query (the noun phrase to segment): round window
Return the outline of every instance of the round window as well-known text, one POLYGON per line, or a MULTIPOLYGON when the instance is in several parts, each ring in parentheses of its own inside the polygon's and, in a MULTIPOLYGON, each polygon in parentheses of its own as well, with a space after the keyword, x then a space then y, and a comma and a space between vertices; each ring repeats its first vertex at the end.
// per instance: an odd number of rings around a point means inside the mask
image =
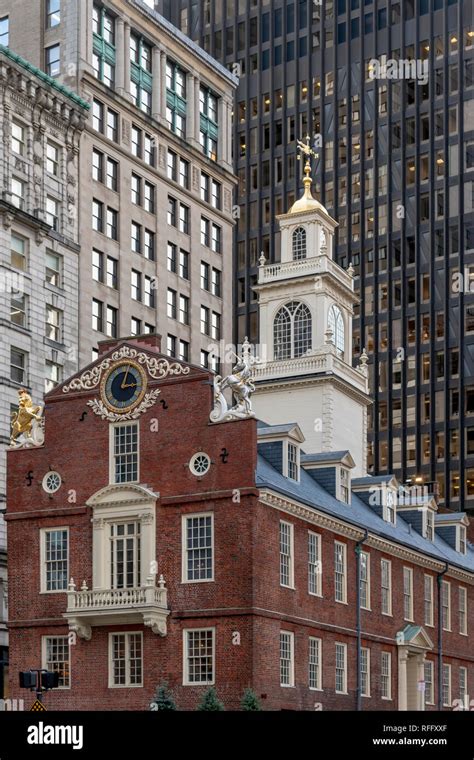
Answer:
POLYGON ((208 455, 202 452, 199 452, 192 457, 189 464, 190 469, 193 474, 197 476, 202 476, 206 474, 210 469, 211 461, 208 455))
POLYGON ((62 483, 61 477, 58 472, 53 471, 49 471, 44 477, 42 483, 43 489, 48 493, 55 493, 60 487, 62 483))

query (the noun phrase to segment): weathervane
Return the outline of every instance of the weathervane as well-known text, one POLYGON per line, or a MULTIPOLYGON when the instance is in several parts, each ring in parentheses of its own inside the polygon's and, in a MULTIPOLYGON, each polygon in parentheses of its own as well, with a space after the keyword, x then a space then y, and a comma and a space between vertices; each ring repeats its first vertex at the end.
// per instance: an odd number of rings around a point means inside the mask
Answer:
POLYGON ((301 151, 297 155, 297 160, 301 160, 302 155, 306 156, 304 171, 305 176, 303 182, 305 189, 304 197, 308 199, 312 198, 311 191, 312 178, 311 177, 311 157, 318 158, 319 154, 310 146, 310 135, 306 134, 306 143, 301 140, 297 140, 297 151, 301 151))

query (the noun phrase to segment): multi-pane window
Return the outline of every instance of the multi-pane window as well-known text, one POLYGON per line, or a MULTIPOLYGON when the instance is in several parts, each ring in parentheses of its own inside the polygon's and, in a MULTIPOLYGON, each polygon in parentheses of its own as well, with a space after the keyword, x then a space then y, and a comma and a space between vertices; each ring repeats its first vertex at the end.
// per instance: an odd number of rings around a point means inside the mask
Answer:
POLYGON ((155 257, 155 233, 149 230, 145 229, 144 232, 144 256, 148 259, 154 261, 155 257))
POLYGON ((336 693, 347 693, 347 645, 339 643, 335 643, 335 689, 336 693))
POLYGON ((131 250, 134 252, 141 253, 142 243, 142 229, 141 225, 137 224, 138 223, 131 221, 131 250))
POLYGON ((177 293, 172 289, 168 288, 167 295, 167 316, 172 319, 177 319, 177 293))
POLYGON ((466 530, 465 526, 460 525, 458 528, 458 547, 460 553, 465 555, 467 547, 466 530))
POLYGON ((175 227, 177 226, 177 214, 176 216, 177 203, 176 199, 172 198, 173 197, 168 196, 168 200, 167 221, 168 225, 175 227))
POLYGON ((189 253, 180 248, 179 255, 179 276, 184 279, 189 280, 189 253))
POLYGON ((103 176, 104 154, 96 149, 94 149, 92 153, 92 178, 96 181, 103 182, 103 176))
POLYGON ((359 558, 360 566, 360 606, 365 609, 370 609, 370 555, 366 552, 360 552, 359 558))
POLYGON ((442 669, 442 700, 443 706, 451 707, 451 665, 447 664, 443 664, 442 669))
POLYGON ((11 254, 10 259, 10 263, 14 268, 26 271, 27 267, 27 258, 26 254, 27 244, 26 240, 12 233, 11 238, 10 250, 11 254))
POLYGON ((45 393, 47 393, 55 387, 56 387, 61 380, 61 366, 55 362, 50 361, 46 360, 45 365, 45 393))
POLYGON ((112 288, 117 289, 118 285, 118 261, 112 257, 107 256, 106 263, 106 285, 112 288))
POLYGON ((176 274, 177 272, 177 247, 175 244, 168 242, 167 247, 167 270, 176 274))
POLYGON ((201 192, 200 190, 201 199, 210 204, 217 209, 221 209, 221 204, 222 188, 221 184, 202 171, 201 176, 201 192))
POLYGON ((104 129, 104 107, 102 103, 94 98, 92 109, 93 125, 93 129, 98 132, 103 133, 104 129))
POLYGON ((188 362, 189 360, 189 343, 186 341, 180 339, 179 343, 179 347, 178 358, 182 361, 188 362))
POLYGON ((110 634, 109 641, 109 687, 134 687, 143 685, 143 636, 141 632, 134 633, 116 633, 110 634))
POLYGON ((14 290, 11 295, 10 306, 10 321, 22 327, 27 327, 27 310, 28 306, 27 301, 27 296, 14 290))
POLYGON ((62 280, 63 260, 61 255, 46 250, 46 259, 45 278, 47 283, 59 288, 62 284, 62 280))
POLYGON ((221 315, 216 312, 212 311, 211 316, 211 335, 212 339, 218 341, 221 337, 221 315))
POLYGON ((299 447, 289 442, 288 441, 287 448, 287 477, 297 482, 299 478, 299 447))
POLYGON ((50 305, 46 305, 45 337, 53 341, 57 342, 61 342, 62 320, 62 311, 50 305))
POLYGON ((178 181, 181 186, 187 189, 189 188, 189 162, 184 159, 180 158, 179 161, 179 168, 178 181))
POLYGON ((293 358, 297 358, 305 354, 312 347, 312 320, 310 311, 306 305, 298 302, 293 301, 281 307, 278 312, 274 320, 274 356, 275 360, 280 360, 293 358))
POLYGON ((67 590, 68 578, 68 533, 67 529, 54 529, 42 531, 42 538, 43 567, 42 572, 42 591, 50 592, 55 591, 63 591, 67 590))
POLYGON ((425 625, 433 626, 433 576, 426 574, 424 576, 424 611, 425 625))
POLYGON ((178 316, 179 320, 182 324, 189 325, 189 297, 181 295, 179 297, 179 311, 178 316))
POLYGON ((425 660, 424 667, 425 693, 425 704, 429 705, 434 703, 434 685, 433 681, 434 673, 433 665, 434 665, 433 661, 429 660, 425 660))
POLYGON ((110 207, 107 207, 106 218, 106 234, 109 238, 114 240, 118 240, 118 212, 110 207))
POLYGON ((200 141, 204 154, 214 161, 217 161, 217 150, 219 129, 218 128, 218 97, 206 87, 201 86, 200 91, 200 141))
POLYGON ((46 26, 48 29, 57 26, 60 22, 60 0, 47 0, 46 13, 46 26))
POLYGON ((210 311, 208 307, 201 306, 200 313, 200 321, 201 333, 205 335, 210 335, 210 311))
POLYGON ((58 201, 50 196, 46 196, 46 220, 49 225, 54 229, 52 230, 58 231, 59 225, 59 205, 58 201))
POLYGON ((12 121, 11 128, 11 148, 12 152, 16 154, 21 156, 25 154, 25 127, 18 123, 19 122, 12 121))
POLYGON ((190 213, 189 207, 181 203, 179 205, 179 223, 178 227, 179 231, 190 235, 189 225, 190 213))
POLYGON ((104 303, 96 299, 92 299, 92 329, 99 332, 103 332, 104 325, 103 324, 103 311, 104 303))
POLYGON ((171 357, 176 357, 176 337, 172 335, 168 334, 167 337, 167 355, 171 357))
POLYGON ((392 615, 392 599, 391 576, 391 561, 386 559, 381 559, 381 613, 387 615, 392 615))
POLYGON ((92 204, 92 229, 99 232, 103 232, 104 218, 104 207, 102 202, 95 199, 93 199, 92 204))
POLYGON ((370 649, 362 647, 360 653, 361 657, 360 662, 360 680, 361 696, 366 697, 370 697, 370 649))
POLYGON ((24 206, 26 194, 25 187, 25 183, 21 180, 12 176, 10 185, 11 191, 11 203, 18 208, 22 209, 24 206))
POLYGON ((293 632, 280 631, 280 685, 284 687, 290 687, 294 686, 294 636, 293 632))
POLYGON ((211 250, 217 253, 222 253, 222 228, 216 224, 212 223, 211 228, 211 250))
POLYGON ((434 541, 434 511, 430 509, 426 509, 424 515, 425 513, 425 537, 430 541, 434 541))
POLYGON ((142 276, 140 272, 132 269, 131 272, 131 297, 133 300, 140 301, 142 300, 142 284, 141 280, 142 276))
POLYGON ((94 5, 93 10, 92 24, 93 32, 93 65, 95 76, 109 87, 113 87, 115 79, 116 48, 115 43, 115 19, 104 7, 100 6, 94 5))
POLYGON ((389 700, 391 699, 391 652, 381 652, 381 698, 389 700))
POLYGON ((306 231, 305 227, 297 227, 292 234, 292 254, 293 260, 298 260, 305 259, 307 254, 306 231))
POLYGON ((42 638, 43 652, 43 666, 47 671, 58 673, 59 677, 58 688, 70 688, 70 652, 68 636, 46 636, 42 638))
POLYGON ((138 521, 111 523, 110 527, 110 584, 112 589, 135 588, 141 586, 141 527, 138 521))
POLYGON ((177 181, 177 163, 178 157, 176 153, 172 150, 168 150, 167 161, 167 177, 173 181, 177 181))
POLYGON ((60 44, 55 44, 50 46, 45 49, 45 70, 48 75, 52 77, 58 76, 60 72, 60 44))
POLYGON ((321 535, 310 531, 308 533, 308 592, 311 594, 321 596, 322 594, 322 580, 321 557, 321 535))
POLYGON ((152 46, 148 43, 140 36, 133 33, 130 36, 130 90, 134 104, 144 112, 150 115, 152 102, 152 46))
POLYGON ((467 590, 465 587, 459 586, 458 593, 459 591, 459 632, 462 634, 467 635, 468 631, 467 624, 467 590))
POLYGON ((200 272, 200 279, 201 289, 208 291, 210 290, 210 266, 205 262, 201 261, 200 272))
POLYGON ((340 500, 347 504, 350 503, 350 476, 349 472, 345 467, 341 467, 339 471, 340 479, 340 500))
POLYGON ((59 147, 48 140, 46 148, 46 168, 47 172, 57 177, 59 173, 59 156, 60 154, 59 147))
POLYGON ((213 267, 211 273, 211 292, 214 296, 221 297, 221 271, 213 267))
POLYGON ((467 685, 467 674, 468 672, 466 667, 460 665, 459 670, 459 699, 462 705, 464 710, 469 710, 468 698, 467 685))
POLYGON ((107 112, 106 137, 114 142, 118 142, 118 113, 109 108, 107 112))
POLYGON ((134 156, 141 158, 142 156, 142 144, 143 140, 142 135, 142 130, 134 125, 132 125, 131 132, 131 151, 134 156))
POLYGON ((106 311, 106 335, 114 338, 118 337, 118 309, 114 307, 107 306, 106 311))
POLYGON ((186 126, 186 73, 175 63, 169 60, 166 65, 166 101, 167 105, 166 110, 166 116, 170 129, 181 137, 185 138, 186 126))
POLYGON ((280 585, 292 588, 294 584, 293 581, 294 576, 293 563, 293 525, 284 521, 280 521, 279 528, 280 558, 280 585))
POLYGON ((451 629, 451 601, 450 597, 451 587, 450 583, 447 581, 441 581, 441 602, 442 624, 443 630, 450 631, 451 629))
POLYGON ((144 301, 145 305, 151 308, 155 308, 155 285, 154 280, 152 277, 145 275, 144 280, 144 301))
POLYGON ((10 352, 10 379, 15 382, 22 384, 25 384, 27 364, 27 353, 14 347, 11 347, 10 352))
POLYGON ((308 685, 310 689, 318 690, 322 689, 322 640, 314 637, 309 637, 308 677, 308 685))
POLYGON ((136 482, 138 479, 138 423, 123 424, 113 426, 112 476, 114 483, 136 482))
POLYGON ((213 516, 206 514, 204 515, 195 515, 183 517, 183 581, 202 581, 213 580, 213 516))
POLYGON ((344 356, 344 350, 345 332, 344 323, 341 310, 337 306, 333 305, 329 308, 328 319, 328 327, 332 334, 331 337, 331 341, 336 348, 338 355, 342 357, 344 356))
POLYGON ((347 584, 346 561, 346 556, 347 548, 346 544, 336 541, 334 545, 334 571, 335 593, 335 600, 339 602, 346 602, 347 598, 347 584))
POLYGON ((144 186, 143 203, 145 210, 153 214, 155 210, 155 186, 147 181, 145 181, 144 186))
POLYGON ((215 679, 215 629, 184 630, 184 685, 212 684, 215 679))
POLYGON ((155 151, 154 147, 155 141, 153 137, 147 133, 144 133, 143 148, 143 159, 148 165, 153 167, 155 163, 155 151))
POLYGON ((142 329, 141 324, 142 324, 140 319, 133 317, 131 317, 131 335, 137 336, 136 335, 141 335, 142 329))
POLYGON ((404 620, 413 621, 413 572, 412 568, 403 567, 403 589, 404 611, 404 620))
POLYGON ((9 16, 5 16, 0 18, 0 44, 5 45, 3 46, 8 46, 9 42, 9 16))

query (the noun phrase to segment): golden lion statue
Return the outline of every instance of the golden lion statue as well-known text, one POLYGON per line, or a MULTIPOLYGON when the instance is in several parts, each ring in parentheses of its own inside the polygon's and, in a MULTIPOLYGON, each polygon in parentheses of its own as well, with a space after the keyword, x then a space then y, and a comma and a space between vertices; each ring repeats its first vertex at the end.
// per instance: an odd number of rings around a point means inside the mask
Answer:
POLYGON ((19 398, 18 411, 12 415, 12 427, 10 445, 14 445, 17 439, 20 435, 25 434, 27 439, 33 439, 34 426, 34 422, 42 423, 41 411, 41 407, 34 404, 30 395, 24 388, 18 391, 19 398))

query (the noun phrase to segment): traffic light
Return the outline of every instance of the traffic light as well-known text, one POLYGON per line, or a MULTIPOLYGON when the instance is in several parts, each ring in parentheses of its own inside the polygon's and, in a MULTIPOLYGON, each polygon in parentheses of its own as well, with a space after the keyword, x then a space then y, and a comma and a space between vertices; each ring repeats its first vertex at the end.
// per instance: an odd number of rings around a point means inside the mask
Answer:
POLYGON ((43 689, 47 690, 55 688, 58 688, 59 684, 59 672, 41 672, 41 685, 43 689))
POLYGON ((36 689, 37 675, 36 671, 27 671, 25 672, 20 672, 19 677, 20 684, 20 688, 36 689))

